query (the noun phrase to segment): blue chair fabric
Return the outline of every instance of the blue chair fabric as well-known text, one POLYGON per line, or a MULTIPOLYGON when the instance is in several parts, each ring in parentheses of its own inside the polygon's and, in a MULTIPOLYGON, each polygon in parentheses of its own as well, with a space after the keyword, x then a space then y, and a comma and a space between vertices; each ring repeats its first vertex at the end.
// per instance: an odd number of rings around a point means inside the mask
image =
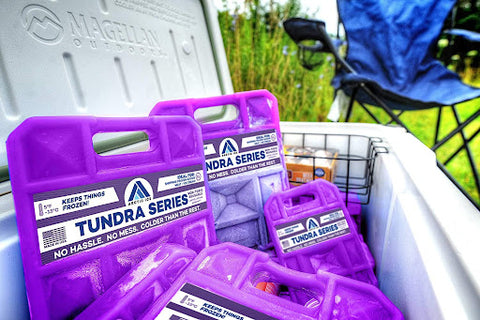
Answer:
MULTIPOLYGON (((434 54, 444 21, 454 5, 456 0, 337 0, 340 17, 346 32, 348 47, 346 60, 357 73, 340 71, 331 82, 336 89, 342 88, 349 94, 358 83, 367 83, 372 91, 384 100, 391 109, 411 110, 458 104, 480 96, 480 89, 464 84, 456 73, 449 70, 436 59, 434 54)), ((369 104, 378 105, 368 95, 360 91, 355 99, 369 104)), ((475 40, 477 35, 471 32, 466 35, 461 31, 454 31, 454 35, 467 36, 475 40)))

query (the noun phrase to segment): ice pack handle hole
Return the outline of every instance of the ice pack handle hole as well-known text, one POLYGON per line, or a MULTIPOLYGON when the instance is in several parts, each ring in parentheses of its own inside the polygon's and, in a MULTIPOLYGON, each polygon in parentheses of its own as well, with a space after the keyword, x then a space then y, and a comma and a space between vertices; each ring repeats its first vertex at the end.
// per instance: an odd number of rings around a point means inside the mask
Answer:
POLYGON ((290 208, 311 203, 311 202, 315 201, 316 197, 313 193, 306 193, 301 195, 292 197, 287 199, 284 199, 283 202, 286 208, 290 208))
POLYGON ((148 134, 144 131, 123 131, 121 132, 104 132, 96 133, 92 138, 94 149, 96 153, 102 156, 107 156, 111 154, 110 151, 115 150, 115 154, 126 154, 150 151, 150 142, 148 134), (133 145, 135 144, 135 146, 131 148, 121 148, 133 145))
POLYGON ((227 104, 223 105, 220 105, 204 107, 200 107, 194 111, 194 117, 196 121, 203 124, 207 124, 224 122, 228 122, 237 120, 239 116, 239 110, 237 106, 232 104, 227 104))

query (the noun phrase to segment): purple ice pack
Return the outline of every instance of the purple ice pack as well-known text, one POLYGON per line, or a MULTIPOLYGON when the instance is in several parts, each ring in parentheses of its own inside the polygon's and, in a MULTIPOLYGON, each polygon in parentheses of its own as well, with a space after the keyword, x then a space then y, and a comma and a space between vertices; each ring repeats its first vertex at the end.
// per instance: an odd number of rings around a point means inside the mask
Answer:
POLYGON ((263 206, 272 192, 287 189, 288 185, 280 133, 277 100, 271 93, 265 90, 259 90, 216 97, 159 102, 152 111, 150 115, 188 115, 195 118, 195 110, 228 105, 237 107, 238 115, 236 119, 224 122, 206 123, 199 122, 202 129, 207 172, 217 235, 220 242, 234 242, 250 247, 264 247, 269 241, 263 213, 263 206))
POLYGON ((182 244, 198 252, 216 241, 209 195, 204 178, 205 168, 200 128, 190 117, 173 117, 127 118, 65 117, 41 117, 26 119, 6 140, 12 189, 14 198, 27 292, 31 316, 36 319, 60 319, 71 318, 79 313, 154 249, 166 242, 182 244), (148 151, 114 155, 98 155, 93 148, 92 137, 97 133, 142 131, 148 135, 150 146, 148 151))
MULTIPOLYGON (((345 192, 339 191, 342 199, 346 204, 347 209, 351 217, 354 221, 358 232, 360 232, 361 228, 361 206, 359 196, 354 192, 348 192, 348 202, 347 197, 345 192)), ((306 196, 302 196, 297 199, 299 204, 313 200, 312 197, 306 196)), ((298 186, 296 185, 290 184, 290 188, 294 188, 298 186)))
POLYGON ((286 191, 274 193, 265 204, 265 216, 269 232, 278 257, 281 263, 290 268, 309 273, 316 273, 319 269, 376 285, 377 280, 373 272, 373 260, 357 231, 355 223, 350 216, 336 186, 325 180, 319 179, 286 191), (311 198, 308 202, 297 200, 305 197, 311 198))
POLYGON ((166 292, 181 273, 191 262, 197 254, 192 250, 176 244, 164 244, 157 248, 125 275, 101 296, 91 304, 75 319, 78 320, 138 319, 158 298, 166 292))
POLYGON ((323 319, 404 319, 399 311, 378 288, 368 284, 319 270, 315 275, 291 270, 271 261, 266 253, 230 243, 223 243, 203 250, 179 277, 165 294, 160 297, 140 319, 226 319, 230 320, 241 319, 247 320, 258 319, 304 320, 323 319), (257 285, 262 282, 273 283, 278 290, 277 295, 258 289, 257 285))

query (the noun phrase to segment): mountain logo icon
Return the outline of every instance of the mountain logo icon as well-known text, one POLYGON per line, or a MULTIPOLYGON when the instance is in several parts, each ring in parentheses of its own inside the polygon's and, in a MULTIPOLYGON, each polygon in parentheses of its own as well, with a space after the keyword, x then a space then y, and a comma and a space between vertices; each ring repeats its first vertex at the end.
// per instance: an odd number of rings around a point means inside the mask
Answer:
POLYGON ((220 147, 219 149, 221 153, 219 154, 222 156, 231 155, 229 154, 234 154, 238 153, 238 146, 234 139, 228 138, 226 138, 221 142, 220 147))
POLYGON ((130 181, 126 187, 124 197, 126 205, 133 205, 142 203, 146 201, 151 201, 153 194, 153 190, 149 182, 142 178, 137 178, 130 181))
POLYGON ((139 181, 137 181, 134 185, 134 187, 133 187, 129 197, 129 201, 137 200, 147 198, 145 197, 150 197, 150 196, 149 192, 145 189, 144 185, 139 181))
POLYGON ((58 17, 50 10, 43 6, 32 4, 23 8, 21 15, 22 23, 25 29, 31 37, 40 42, 47 44, 55 44, 61 41, 63 36, 64 30, 58 17))
POLYGON ((313 218, 309 218, 306 223, 307 227, 307 230, 310 230, 318 228, 319 226, 318 222, 313 218))

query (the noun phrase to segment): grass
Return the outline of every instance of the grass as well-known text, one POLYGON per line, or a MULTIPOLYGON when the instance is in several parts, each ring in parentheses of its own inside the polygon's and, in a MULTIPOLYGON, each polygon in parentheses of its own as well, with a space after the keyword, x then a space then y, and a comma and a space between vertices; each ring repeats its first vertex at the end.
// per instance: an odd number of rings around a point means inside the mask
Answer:
POLYGON ((232 15, 226 12, 221 12, 219 18, 223 39, 232 80, 235 91, 244 91, 265 88, 272 92, 278 99, 282 120, 311 121, 325 121, 327 112, 334 93, 329 83, 334 73, 333 61, 327 61, 317 70, 313 72, 305 70, 299 63, 296 54, 296 48, 293 42, 287 36, 282 28, 278 27, 280 16, 272 17, 270 24, 260 23, 254 23, 255 19, 244 14, 232 15))
MULTIPOLYGON (((301 66, 297 57, 296 47, 280 25, 282 20, 290 16, 300 15, 298 1, 292 0, 283 6, 275 5, 271 2, 269 8, 261 8, 257 1, 245 0, 243 8, 238 8, 234 13, 223 11, 219 13, 219 20, 231 76, 235 92, 265 88, 272 92, 278 99, 281 121, 325 121, 334 96, 334 91, 330 83, 334 73, 334 64, 331 57, 326 56, 321 66, 314 71, 308 71, 301 66)), ((400 117, 410 129, 425 145, 432 147, 434 138, 434 128, 437 115, 437 109, 408 112, 400 117)), ((479 204, 480 199, 476 191, 473 177, 469 168, 466 152, 462 150, 456 158, 447 165, 448 170, 479 204)), ((437 158, 441 161, 446 159, 457 149, 461 142, 461 135, 457 136, 437 151, 437 158)), ((478 109, 480 98, 457 106, 462 121, 478 109)), ((456 126, 455 119, 451 111, 445 107, 440 138, 456 126)), ((358 122, 374 122, 359 106, 353 110, 351 121, 358 122)), ((480 170, 480 134, 469 143, 478 167, 480 170)), ((480 87, 479 73, 467 68, 463 80, 480 87)), ((480 118, 465 128, 467 139, 480 127, 480 118)), ((383 118, 382 112, 377 108, 372 108, 375 114, 383 118)))

